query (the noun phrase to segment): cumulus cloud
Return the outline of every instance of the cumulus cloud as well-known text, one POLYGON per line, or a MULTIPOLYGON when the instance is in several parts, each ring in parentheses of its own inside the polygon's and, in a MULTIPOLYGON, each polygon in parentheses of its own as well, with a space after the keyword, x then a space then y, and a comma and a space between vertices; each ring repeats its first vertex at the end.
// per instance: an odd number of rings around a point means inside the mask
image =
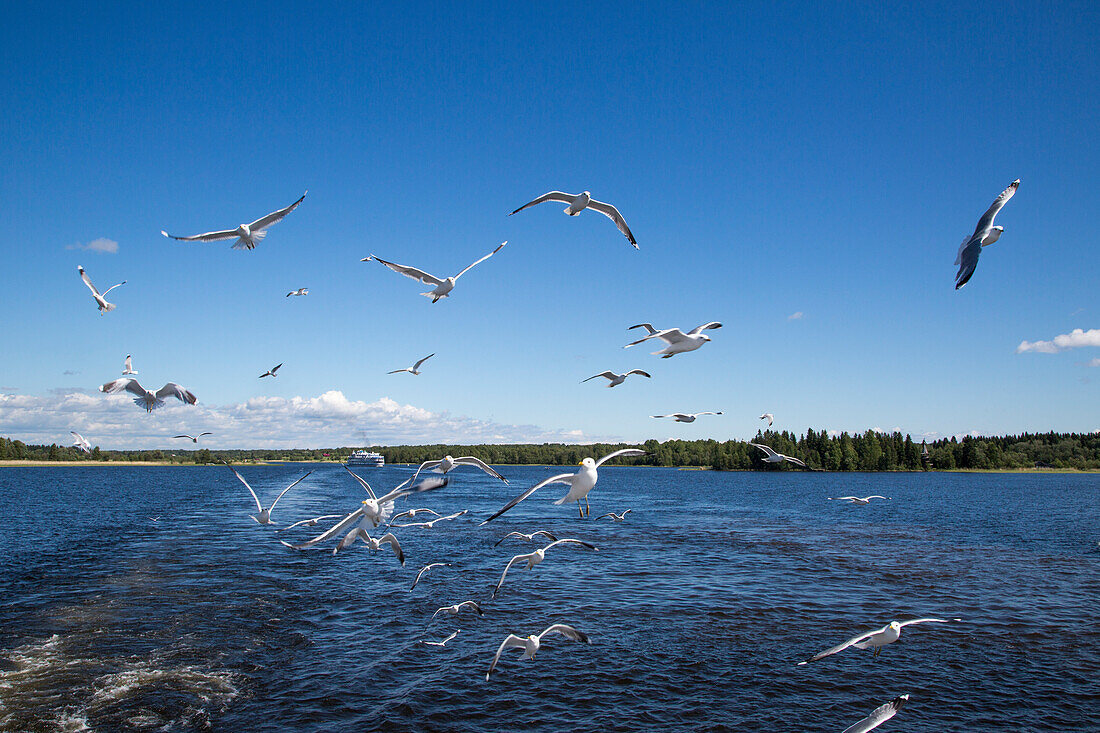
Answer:
POLYGON ((1080 329, 1075 329, 1069 333, 1055 336, 1053 340, 1030 342, 1026 340, 1022 341, 1016 349, 1016 353, 1034 352, 1041 353, 1056 353, 1067 349, 1085 347, 1100 347, 1100 329, 1091 329, 1087 331, 1080 329))
POLYGON ((804 314, 802 311, 797 311, 788 316, 787 320, 800 320, 803 318, 804 314))
POLYGON ((168 437, 180 433, 214 432, 209 447, 240 448, 338 447, 373 442, 386 445, 436 443, 464 444, 485 443, 581 443, 615 441, 615 436, 590 436, 579 430, 547 429, 533 425, 512 425, 436 412, 384 398, 371 402, 350 400, 340 391, 332 390, 315 397, 256 397, 245 402, 223 406, 170 404, 149 414, 137 408, 127 395, 103 395, 76 390, 57 390, 50 396, 0 395, 0 434, 26 442, 46 444, 68 440, 68 430, 76 430, 104 449, 165 448, 175 444, 168 437))
POLYGON ((66 247, 66 249, 73 250, 83 250, 103 254, 103 253, 116 254, 119 246, 117 241, 102 237, 93 240, 85 244, 75 243, 66 247))

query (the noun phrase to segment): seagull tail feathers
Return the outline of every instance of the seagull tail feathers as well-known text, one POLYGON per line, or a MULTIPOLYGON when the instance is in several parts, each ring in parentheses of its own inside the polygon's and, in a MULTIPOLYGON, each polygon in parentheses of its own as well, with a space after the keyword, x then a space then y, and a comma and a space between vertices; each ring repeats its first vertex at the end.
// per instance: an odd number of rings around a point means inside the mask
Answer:
POLYGON ((108 302, 104 302, 104 306, 101 310, 105 312, 113 311, 116 307, 116 305, 108 302))

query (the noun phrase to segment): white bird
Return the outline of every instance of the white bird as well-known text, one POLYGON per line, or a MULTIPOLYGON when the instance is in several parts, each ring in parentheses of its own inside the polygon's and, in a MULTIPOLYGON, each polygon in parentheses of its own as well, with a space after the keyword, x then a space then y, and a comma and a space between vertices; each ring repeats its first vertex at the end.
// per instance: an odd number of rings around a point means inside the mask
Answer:
POLYGON ((465 509, 450 515, 438 517, 432 520, 421 522, 417 522, 402 524, 390 524, 389 526, 400 528, 409 528, 414 527, 433 528, 437 522, 448 521, 453 520, 469 512, 465 509))
POLYGON ((814 470, 804 462, 797 458, 776 452, 768 446, 754 443, 749 444, 760 449, 765 453, 763 460, 768 463, 780 463, 787 461, 810 470, 814 470))
POLYGON ((449 642, 455 638, 462 630, 458 629, 440 642, 436 642, 424 640, 418 640, 417 644, 437 648, 443 648, 449 642))
POLYGON ((418 514, 423 513, 427 513, 437 517, 441 515, 437 512, 428 508, 419 508, 405 511, 393 516, 389 520, 391 523, 398 520, 406 517, 413 518, 418 514))
POLYGON ((418 375, 421 373, 419 369, 421 365, 436 354, 433 353, 419 360, 412 366, 388 372, 388 374, 392 374, 408 372, 414 375, 418 375))
POLYGON ((420 581, 424 574, 437 567, 451 567, 453 563, 438 562, 434 563, 431 563, 421 568, 417 574, 411 587, 410 588, 410 592, 415 589, 416 586, 420 581))
POLYGON ((73 431, 69 431, 76 441, 72 447, 77 448, 86 453, 91 453, 91 444, 81 435, 73 431))
POLYGON ((530 542, 534 541, 536 537, 541 536, 552 541, 557 541, 558 538, 550 532, 543 530, 539 530, 529 534, 522 533, 517 531, 511 532, 496 542, 493 547, 496 547, 507 539, 514 537, 530 542))
POLYGON ((445 478, 434 478, 428 479, 408 489, 396 489, 377 499, 368 483, 348 469, 350 473, 368 493, 369 498, 363 501, 360 508, 346 515, 335 525, 323 533, 303 543, 295 545, 283 542, 287 546, 297 550, 302 550, 328 540, 359 522, 359 529, 366 530, 376 527, 390 515, 394 500, 403 496, 444 487, 449 481, 445 478))
POLYGON ((166 404, 163 398, 174 397, 187 404, 194 405, 198 400, 192 393, 176 383, 169 382, 154 393, 143 388, 137 380, 132 378, 123 378, 106 383, 99 388, 101 392, 112 394, 128 391, 137 396, 133 401, 138 405, 143 407, 149 412, 166 404))
MULTIPOLYGON (((372 552, 378 551, 384 544, 389 545, 394 552, 402 567, 405 565, 405 557, 402 549, 396 537, 391 533, 387 533, 378 538, 371 537, 363 527, 355 527, 333 549, 332 554, 336 555, 340 550, 350 547, 358 539, 362 540, 372 552)), ((286 546, 291 546, 284 542, 286 546)))
POLYGON ((669 358, 677 354, 693 351, 699 348, 707 342, 711 341, 710 337, 701 332, 705 330, 721 328, 722 324, 718 322, 710 322, 697 327, 686 334, 677 328, 660 330, 654 328, 651 324, 645 323, 632 326, 627 330, 638 328, 644 328, 649 332, 647 336, 623 347, 628 348, 654 338, 664 341, 667 345, 662 349, 651 353, 655 355, 660 355, 664 358, 669 358))
POLYGON ((595 545, 578 539, 566 538, 553 541, 547 545, 532 552, 513 556, 507 564, 491 595, 491 599, 495 599, 504 582, 506 576, 512 565, 518 562, 527 562, 525 569, 529 570, 544 561, 546 552, 557 545, 566 544, 576 544, 581 545, 591 550, 597 551, 598 549, 595 545))
POLYGON ((341 518, 343 515, 336 514, 334 515, 324 515, 300 521, 278 530, 276 532, 281 532, 289 530, 299 526, 314 526, 322 521, 341 518))
POLYGON ((411 478, 401 484, 403 486, 416 480, 420 472, 426 469, 435 473, 446 474, 461 466, 472 466, 480 469, 486 473, 508 484, 508 480, 483 461, 473 456, 462 456, 455 458, 448 454, 438 460, 431 460, 423 462, 411 478))
POLYGON ((197 443, 199 437, 201 437, 214 434, 211 432, 201 432, 196 436, 192 436, 188 434, 184 434, 172 436, 173 439, 178 439, 183 438, 192 440, 193 443, 197 443))
POLYGON ((805 661, 797 663, 801 666, 837 653, 851 647, 862 649, 873 648, 876 658, 882 646, 892 643, 900 638, 902 627, 910 625, 929 622, 942 623, 947 623, 951 621, 962 621, 962 619, 919 618, 902 622, 892 621, 884 627, 858 635, 838 645, 814 655, 805 661))
POLYGON ((845 729, 842 733, 866 733, 876 728, 893 717, 909 701, 909 694, 904 694, 875 709, 866 717, 845 729))
POLYGON ((191 236, 179 236, 171 235, 162 229, 162 236, 183 241, 196 241, 209 242, 236 239, 232 249, 253 249, 267 234, 266 229, 280 221, 298 206, 305 198, 307 191, 304 195, 292 204, 258 219, 249 224, 241 224, 235 229, 215 231, 191 236))
POLYGON ((107 302, 106 295, 112 290, 122 285, 126 284, 126 281, 114 285, 101 294, 93 284, 82 266, 78 266, 78 271, 85 285, 89 288, 101 314, 115 309, 117 305, 107 302))
POLYGON ((1016 191, 1020 183, 1020 179, 1016 179, 998 196, 990 207, 981 217, 972 235, 965 237, 960 245, 955 263, 959 268, 956 277, 956 291, 967 283, 974 273, 983 247, 990 245, 997 241, 1003 232, 1003 226, 993 226, 994 218, 1016 191))
POLYGON ((687 414, 683 413, 676 413, 665 415, 654 415, 649 417, 657 419, 673 417, 676 422, 691 423, 695 421, 699 415, 719 415, 724 414, 720 411, 718 412, 709 412, 691 413, 687 414))
POLYGON ((636 241, 620 212, 612 205, 592 199, 589 192, 585 191, 579 194, 571 194, 558 191, 551 191, 531 201, 512 212, 510 216, 529 207, 548 201, 554 201, 569 204, 563 212, 570 216, 576 216, 587 208, 603 214, 612 220, 620 231, 637 250, 638 248, 636 241))
POLYGON ((521 648, 525 650, 521 658, 526 659, 533 659, 540 648, 542 637, 549 634, 557 633, 571 640, 587 644, 591 643, 588 636, 571 626, 563 624, 556 624, 547 628, 537 635, 531 635, 525 638, 510 634, 499 647, 486 674, 487 682, 504 650, 511 648, 521 648))
POLYGON ((535 485, 514 499, 482 523, 487 523, 509 510, 539 489, 547 485, 555 483, 570 484, 570 490, 565 496, 553 503, 559 505, 572 500, 578 502, 578 510, 583 518, 585 514, 580 507, 580 500, 584 499, 588 507, 587 495, 594 487, 598 479, 598 468, 607 461, 613 458, 621 456, 636 456, 645 455, 645 451, 638 449, 622 449, 607 455, 596 462, 588 456, 580 462, 581 469, 574 473, 560 474, 549 478, 535 485))
POLYGON ((638 369, 634 369, 620 375, 608 370, 592 376, 582 381, 582 383, 601 377, 605 378, 609 380, 608 389, 623 383, 629 375, 637 374, 649 378, 652 376, 645 371, 638 369))
POLYGON ((161 517, 159 515, 155 517, 149 517, 150 521, 154 523, 158 522, 161 517))
POLYGON ((628 509, 619 514, 612 512, 610 512, 597 518, 597 520, 610 517, 614 521, 619 522, 623 522, 627 514, 629 514, 632 510, 628 509))
POLYGON ((124 369, 122 373, 124 376, 129 375, 134 375, 139 373, 132 369, 132 360, 131 355, 128 354, 125 360, 124 369))
POLYGON ((762 420, 766 419, 768 422, 768 426, 771 427, 773 423, 773 417, 774 417, 772 413, 764 413, 758 418, 762 420))
POLYGON ((827 497, 828 500, 848 500, 850 503, 860 505, 868 505, 872 499, 881 499, 888 500, 889 497, 878 495, 871 495, 864 497, 849 496, 835 497, 827 497))
POLYGON ((508 243, 505 241, 488 254, 469 265, 455 276, 442 279, 416 268, 402 265, 387 261, 372 255, 360 260, 362 262, 373 260, 377 261, 392 270, 407 277, 421 282, 427 285, 434 286, 433 290, 420 294, 432 298, 433 303, 448 296, 455 286, 457 279, 474 267, 492 256, 508 243))
POLYGON ((479 616, 483 617, 484 613, 479 605, 474 601, 470 600, 449 606, 438 608, 433 614, 430 620, 433 620, 438 614, 443 613, 450 615, 457 615, 463 610, 468 608, 474 610, 479 616))
POLYGON ((309 294, 309 288, 300 288, 295 291, 288 292, 286 297, 297 296, 303 296, 309 294))
POLYGON ((271 517, 271 512, 279 501, 288 491, 310 475, 312 471, 308 472, 283 490, 272 503, 269 508, 264 509, 253 489, 243 477, 232 466, 227 463, 227 465, 234 474, 246 487, 252 496, 257 506, 257 516, 250 515, 256 522, 262 525, 267 525, 272 524, 271 517))
POLYGON ((259 376, 259 378, 269 377, 277 377, 277 372, 283 364, 280 363, 259 376))

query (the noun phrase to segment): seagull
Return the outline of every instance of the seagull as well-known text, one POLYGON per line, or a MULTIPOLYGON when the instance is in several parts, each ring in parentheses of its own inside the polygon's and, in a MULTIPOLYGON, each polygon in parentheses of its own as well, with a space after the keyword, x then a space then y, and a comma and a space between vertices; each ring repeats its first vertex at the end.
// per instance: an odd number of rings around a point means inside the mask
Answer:
POLYGON ((199 437, 205 436, 214 434, 211 432, 202 432, 196 436, 192 436, 188 434, 184 434, 173 436, 172 435, 173 439, 178 439, 182 438, 191 439, 193 443, 197 443, 199 437))
POLYGON ((282 544, 297 550, 303 550, 333 537, 359 522, 359 529, 365 531, 375 527, 391 513, 393 500, 409 494, 432 490, 444 487, 449 481, 445 478, 430 478, 408 489, 396 489, 377 499, 368 483, 348 469, 349 473, 365 488, 371 498, 362 502, 361 508, 346 515, 335 525, 320 535, 300 544, 294 545, 284 542, 282 544))
POLYGON ((125 360, 124 369, 122 373, 124 376, 129 375, 134 375, 139 373, 132 369, 132 360, 131 355, 128 354, 125 360))
POLYGON ((994 217, 1015 193, 1020 183, 1020 179, 1016 179, 998 196, 990 207, 981 217, 972 235, 966 237, 960 245, 955 263, 959 268, 956 277, 955 290, 959 289, 969 281, 975 271, 982 247, 990 245, 997 241, 1003 232, 1003 226, 993 226, 994 217))
POLYGON ((272 524, 270 516, 271 512, 280 499, 291 489, 311 474, 312 471, 308 472, 281 492, 268 509, 264 509, 253 489, 248 483, 229 463, 226 464, 238 479, 246 486, 253 498, 256 504, 258 513, 254 516, 250 515, 256 522, 262 525, 272 524))
POLYGON ((300 521, 283 528, 276 531, 281 532, 300 526, 314 526, 321 521, 340 518, 344 515, 335 514, 333 515, 324 515, 317 517, 300 521))
POLYGON ((699 415, 720 415, 724 413, 720 412, 705 412, 685 414, 683 413, 675 413, 667 415, 659 415, 651 416, 649 417, 658 419, 671 417, 675 419, 676 422, 691 423, 695 421, 699 415))
POLYGON ((493 547, 496 547, 507 539, 514 537, 520 538, 526 541, 530 542, 534 541, 537 536, 541 536, 553 541, 559 540, 556 536, 549 532, 544 530, 539 530, 529 534, 525 534, 517 531, 509 533, 495 543, 493 547))
MULTIPOLYGON (((388 544, 394 552, 402 567, 405 565, 405 557, 397 538, 391 533, 387 533, 376 539, 372 537, 361 527, 353 528, 334 548, 331 554, 335 555, 341 550, 350 547, 358 538, 365 542, 372 552, 378 551, 383 544, 388 544)), ((289 546, 286 542, 282 544, 289 546)))
POLYGON ((443 459, 426 461, 422 463, 412 477, 405 482, 401 486, 415 481, 421 471, 426 469, 436 473, 446 474, 460 466, 472 466, 480 469, 486 473, 508 484, 508 480, 480 459, 472 456, 462 456, 455 458, 446 454, 443 459))
POLYGON ((628 514, 633 510, 628 509, 619 514, 615 514, 614 512, 610 512, 597 518, 597 520, 610 517, 614 521, 619 522, 623 522, 627 514, 628 514))
POLYGON ((439 513, 431 509, 425 508, 414 509, 405 511, 393 516, 389 520, 391 523, 405 517, 413 518, 420 513, 428 513, 435 516, 441 516, 439 513))
POLYGON ((499 647, 486 675, 487 682, 504 650, 511 648, 521 648, 525 650, 521 658, 526 659, 533 659, 538 651, 543 636, 555 633, 560 634, 570 640, 590 644, 589 636, 571 626, 563 624, 556 624, 547 628, 537 635, 531 635, 525 638, 510 634, 499 647))
POLYGON ((866 733, 876 728, 893 717, 909 701, 909 694, 904 694, 873 710, 868 716, 845 729, 842 733, 866 733))
POLYGON ((888 500, 889 497, 878 495, 872 495, 861 498, 854 496, 832 497, 827 497, 828 500, 848 500, 850 504, 864 505, 868 505, 871 499, 881 499, 888 500))
POLYGON ((151 520, 150 521, 154 523, 158 522, 161 517, 159 515, 155 517, 147 517, 151 520))
POLYGON ((629 375, 637 374, 649 378, 652 376, 646 372, 639 369, 634 369, 622 374, 617 374, 611 371, 605 371, 581 381, 583 383, 599 377, 603 377, 609 380, 608 389, 623 383, 629 375))
POLYGON ((300 288, 295 291, 288 292, 286 297, 297 296, 301 296, 308 295, 309 291, 308 288, 300 288))
POLYGON ((77 448, 86 453, 91 453, 91 444, 81 435, 73 431, 69 431, 76 441, 72 447, 77 448))
POLYGON ((750 442, 751 445, 760 449, 766 454, 763 460, 768 463, 780 463, 787 461, 810 470, 815 470, 799 459, 783 454, 778 453, 768 446, 750 442))
POLYGON ((277 377, 277 372, 283 364, 280 363, 259 376, 259 378, 269 377, 277 377))
POLYGON ((465 508, 464 510, 447 516, 442 516, 432 520, 423 522, 418 522, 403 524, 390 524, 389 526, 400 528, 421 527, 432 529, 437 522, 453 520, 469 512, 465 508))
POLYGON ((772 413, 764 413, 758 418, 762 420, 766 419, 768 422, 768 426, 771 427, 773 423, 773 417, 774 417, 772 413))
POLYGON ((664 358, 669 358, 677 354, 696 350, 705 343, 711 341, 710 337, 701 332, 705 330, 721 328, 722 324, 718 322, 710 322, 697 327, 686 334, 677 328, 660 330, 654 328, 651 324, 645 323, 632 326, 627 330, 638 328, 644 328, 649 332, 647 336, 624 346, 625 349, 653 338, 659 339, 668 344, 662 349, 651 354, 660 355, 664 358))
POLYGON ((483 617, 484 613, 479 605, 475 601, 469 600, 458 604, 439 608, 433 614, 430 620, 433 620, 438 614, 443 613, 451 615, 457 615, 464 609, 469 608, 475 611, 478 615, 483 617))
POLYGON ((174 397, 187 404, 194 405, 198 400, 192 393, 176 383, 171 382, 167 383, 155 393, 149 391, 142 387, 136 379, 130 378, 123 378, 106 383, 99 388, 101 392, 112 394, 128 391, 137 396, 134 403, 145 408, 149 412, 166 404, 163 398, 174 397))
POLYGON ((420 581, 423 575, 434 568, 439 567, 451 567, 453 563, 438 562, 434 563, 430 563, 419 570, 410 589, 410 593, 420 581))
POLYGON ((216 231, 190 236, 179 236, 171 235, 162 229, 161 234, 165 237, 183 241, 196 241, 209 242, 236 239, 232 249, 253 249, 267 234, 266 229, 280 221, 300 204, 308 192, 292 204, 258 219, 249 224, 242 224, 235 229, 216 231))
POLYGON ((554 201, 570 204, 563 212, 570 216, 576 216, 582 211, 588 208, 603 214, 612 220, 620 231, 637 250, 638 248, 636 241, 625 221, 617 209, 612 205, 591 199, 590 192, 585 191, 580 194, 570 194, 558 191, 551 191, 531 201, 512 212, 510 216, 529 207, 548 201, 554 201))
POLYGON ((899 639, 903 627, 910 625, 928 622, 945 623, 952 621, 962 621, 962 619, 919 618, 902 622, 892 621, 882 628, 853 637, 841 644, 814 655, 805 661, 799 662, 798 667, 837 653, 853 646, 859 649, 874 648, 874 657, 877 657, 882 647, 899 639))
POLYGON ((575 473, 560 474, 540 482, 514 499, 482 523, 485 524, 509 510, 539 489, 549 484, 556 483, 570 484, 570 490, 565 496, 553 503, 559 505, 572 500, 578 502, 578 510, 583 518, 585 513, 580 507, 580 500, 584 499, 588 508, 587 495, 594 487, 598 479, 597 469, 604 463, 613 458, 621 456, 636 456, 645 455, 645 451, 638 449, 622 449, 607 455, 596 462, 588 456, 580 462, 581 469, 575 473))
POLYGON ((553 541, 544 547, 529 553, 513 556, 506 566, 491 595, 491 599, 495 599, 512 565, 518 562, 527 562, 525 569, 529 570, 543 561, 548 550, 555 546, 563 544, 579 544, 591 550, 599 551, 595 545, 578 539, 566 538, 553 541))
POLYGON ((440 642, 435 642, 424 640, 418 640, 417 644, 438 648, 443 648, 449 642, 455 638, 462 630, 458 629, 440 642))
POLYGON ((78 271, 85 285, 89 288, 101 314, 115 309, 116 305, 106 301, 106 295, 112 290, 122 285, 126 284, 126 281, 114 285, 101 294, 93 284, 82 266, 78 266, 78 271))
POLYGON ((506 240, 488 254, 477 260, 454 276, 441 279, 419 269, 390 262, 372 255, 359 261, 365 262, 373 259, 396 272, 428 285, 435 286, 433 290, 420 294, 432 298, 433 304, 448 296, 455 286, 457 279, 474 267, 492 256, 507 244, 506 240))
POLYGON ((423 363, 436 354, 433 353, 419 360, 412 366, 388 372, 388 374, 393 374, 407 372, 416 375, 420 374, 419 368, 423 363))

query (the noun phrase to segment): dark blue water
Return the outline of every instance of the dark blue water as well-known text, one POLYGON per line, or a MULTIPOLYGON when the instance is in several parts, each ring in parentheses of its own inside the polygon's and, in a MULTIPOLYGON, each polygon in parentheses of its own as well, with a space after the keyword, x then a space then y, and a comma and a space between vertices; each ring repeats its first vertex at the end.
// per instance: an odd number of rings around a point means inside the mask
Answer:
MULTIPOLYGON (((561 469, 505 467, 511 488, 479 473, 456 472, 451 487, 397 505, 471 514, 431 529, 395 529, 408 557, 407 567, 360 544, 337 555, 289 551, 246 515, 255 510, 247 493, 225 467, 0 469, 0 730, 396 731, 739 730, 839 731, 898 694, 911 693, 911 703, 881 730, 946 731, 1098 730, 1100 682, 1100 476, 1077 475, 723 473, 631 468, 606 468, 592 496, 592 515, 633 508, 623 524, 579 520, 575 508, 551 505, 567 488, 549 486, 485 528, 476 524, 524 487, 561 469), (555 548, 535 570, 513 569, 497 601, 487 599, 508 557, 534 548, 518 540, 492 547, 508 531, 537 529, 593 541, 600 552, 555 548), (794 664, 815 652, 894 619, 927 615, 964 618, 964 623, 910 627, 878 657, 852 649, 802 668, 794 664), (534 661, 510 651, 487 683, 483 674, 507 633, 534 634, 553 622, 568 622, 592 636, 590 647, 550 636, 534 661), (437 607, 472 598, 483 601, 486 615, 427 621, 437 607), (824 500, 839 493, 890 495, 892 500, 859 507, 824 500), (434 570, 410 593, 416 569, 431 561, 454 561, 455 568, 434 570), (443 650, 416 646, 417 638, 441 639, 457 627, 463 631, 443 650)), ((277 524, 358 508, 362 492, 342 468, 327 465, 286 495, 273 514, 277 524)), ((282 465, 241 468, 266 504, 305 469, 282 465)), ((360 470, 377 487, 393 487, 407 469, 360 470)))

